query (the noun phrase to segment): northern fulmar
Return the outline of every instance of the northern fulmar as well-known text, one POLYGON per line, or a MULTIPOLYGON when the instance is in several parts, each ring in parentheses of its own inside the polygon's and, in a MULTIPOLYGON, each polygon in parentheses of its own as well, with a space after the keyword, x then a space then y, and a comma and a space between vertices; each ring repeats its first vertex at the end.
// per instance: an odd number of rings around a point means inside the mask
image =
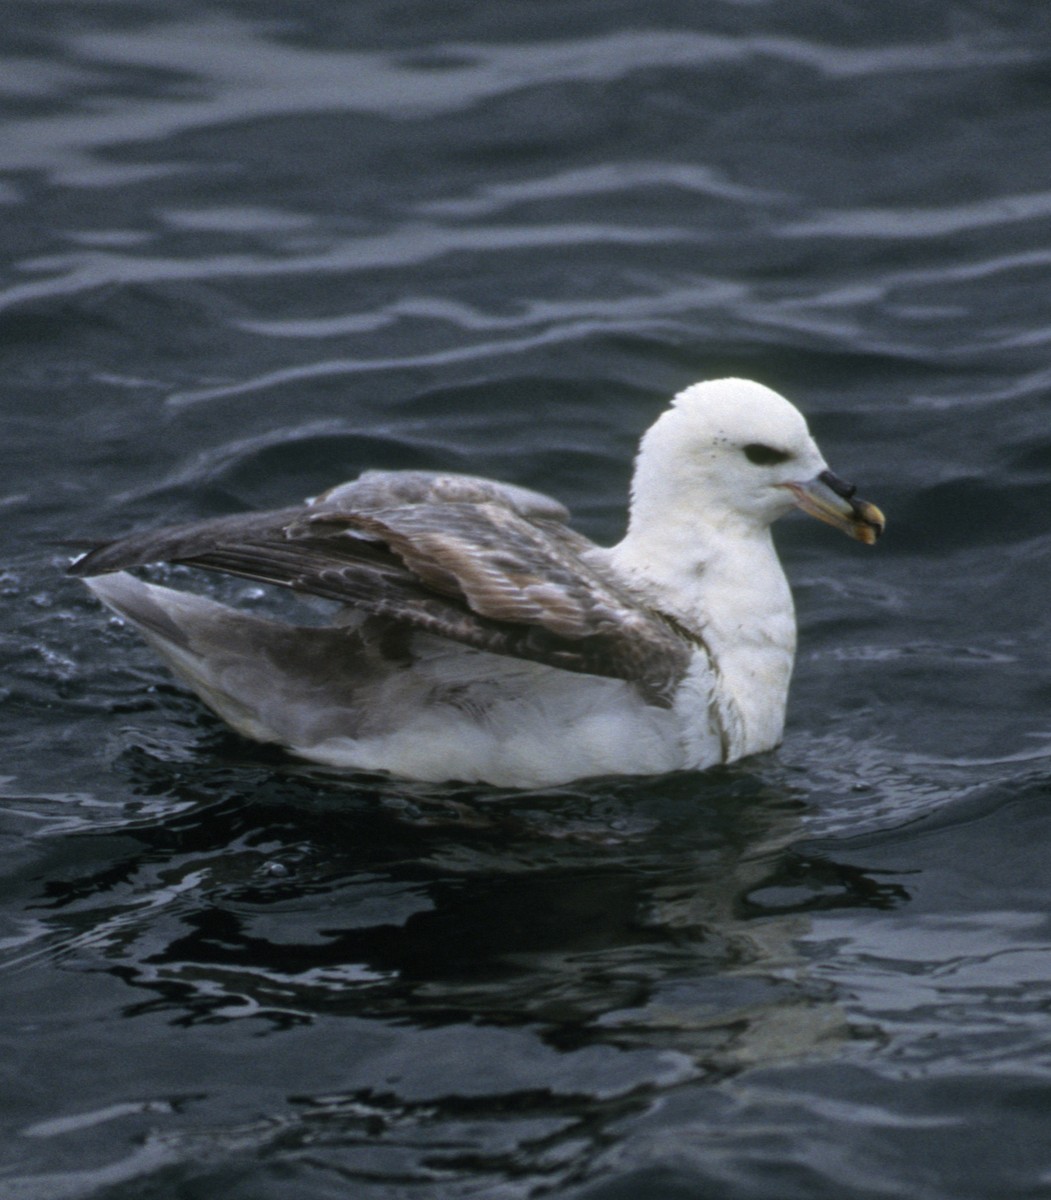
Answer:
POLYGON ((525 488, 461 474, 372 470, 297 507, 216 518, 129 536, 97 547, 70 566, 102 602, 135 627, 184 682, 238 732, 318 763, 428 781, 475 781, 516 788, 553 785, 588 776, 653 774, 722 764, 774 747, 781 740, 797 633, 791 593, 772 541, 770 524, 795 506, 870 545, 884 529, 883 514, 830 471, 796 407, 755 381, 728 379, 695 384, 679 394, 643 437, 636 458, 626 536, 613 548, 601 548, 567 526, 569 513, 557 500, 525 488), (204 597, 143 582, 126 570, 159 562, 187 564, 322 597, 341 606, 329 626, 295 626, 244 613, 204 597))

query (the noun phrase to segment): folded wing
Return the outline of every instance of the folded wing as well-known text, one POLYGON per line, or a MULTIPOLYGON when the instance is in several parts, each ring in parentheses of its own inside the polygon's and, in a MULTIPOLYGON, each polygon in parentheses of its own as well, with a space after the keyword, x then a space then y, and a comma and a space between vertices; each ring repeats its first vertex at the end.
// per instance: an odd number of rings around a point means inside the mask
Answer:
POLYGON ((568 513, 557 501, 532 491, 469 476, 375 471, 330 491, 306 506, 266 513, 229 516, 131 536, 94 549, 73 565, 72 574, 90 576, 158 562, 182 563, 282 586, 347 604, 401 626, 428 632, 472 647, 572 671, 622 679, 632 683, 649 703, 668 707, 694 649, 678 627, 634 599, 588 555, 596 547, 565 524, 568 513))

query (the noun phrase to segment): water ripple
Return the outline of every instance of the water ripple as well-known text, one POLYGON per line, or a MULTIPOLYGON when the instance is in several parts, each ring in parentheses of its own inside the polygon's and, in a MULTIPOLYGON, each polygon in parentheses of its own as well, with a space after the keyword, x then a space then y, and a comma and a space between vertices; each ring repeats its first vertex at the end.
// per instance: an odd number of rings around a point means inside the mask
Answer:
POLYGON ((85 184, 100 167, 90 157, 101 148, 172 138, 181 132, 283 113, 356 112, 412 119, 458 110, 527 88, 611 80, 655 68, 698 68, 768 59, 806 68, 832 78, 949 70, 1030 61, 1038 52, 1012 45, 990 46, 959 39, 854 49, 786 36, 731 36, 685 30, 619 31, 583 38, 512 45, 450 44, 432 47, 425 68, 395 54, 323 50, 276 41, 249 23, 224 18, 159 24, 142 29, 75 35, 66 39, 70 54, 93 68, 150 68, 197 80, 206 79, 214 90, 213 96, 95 103, 90 112, 33 117, 6 122, 0 168, 50 170, 58 179, 85 184))
POLYGON ((329 246, 324 252, 276 258, 268 255, 229 254, 212 257, 155 257, 109 254, 99 251, 43 257, 21 263, 23 270, 63 272, 40 282, 17 284, 0 292, 0 311, 36 300, 67 296, 111 285, 228 279, 277 278, 292 275, 308 276, 420 265, 454 252, 520 251, 562 246, 605 245, 645 246, 694 240, 695 236, 685 229, 589 224, 528 225, 491 228, 449 229, 419 224, 372 237, 350 238, 329 246))
POLYGON ((784 199, 783 193, 735 184, 714 168, 686 163, 630 161, 606 163, 540 177, 488 186, 472 197, 421 202, 416 210, 425 214, 462 218, 494 214, 517 205, 563 198, 581 199, 613 193, 622 194, 648 188, 672 188, 694 194, 739 202, 770 202, 784 199))
POLYGON ((951 236, 957 233, 1046 218, 1051 214, 1051 191, 1013 195, 997 195, 985 200, 966 204, 919 208, 850 209, 826 212, 783 226, 779 233, 789 237, 828 237, 894 239, 924 239, 951 236))
POLYGON ((707 288, 700 284, 686 288, 675 288, 656 294, 641 293, 615 299, 601 298, 582 300, 522 300, 516 313, 510 317, 485 312, 474 306, 434 296, 420 296, 401 299, 374 313, 356 313, 333 317, 239 322, 240 328, 269 337, 322 338, 362 332, 370 333, 403 318, 445 321, 461 332, 526 329, 538 325, 554 325, 576 321, 608 321, 611 329, 624 327, 625 322, 635 323, 665 316, 674 317, 700 304, 725 304, 746 296, 744 286, 727 281, 710 280, 707 288))
MULTIPOLYGON (((339 359, 308 363, 277 370, 224 386, 184 390, 169 395, 167 405, 176 410, 201 402, 257 393, 283 385, 317 379, 412 368, 442 366, 528 352, 544 347, 571 342, 597 334, 607 334, 617 327, 608 322, 588 322, 580 321, 545 330, 526 337, 486 341, 425 354, 401 356, 388 359, 339 359)), ((622 332, 639 333, 639 323, 632 321, 623 323, 622 332)))

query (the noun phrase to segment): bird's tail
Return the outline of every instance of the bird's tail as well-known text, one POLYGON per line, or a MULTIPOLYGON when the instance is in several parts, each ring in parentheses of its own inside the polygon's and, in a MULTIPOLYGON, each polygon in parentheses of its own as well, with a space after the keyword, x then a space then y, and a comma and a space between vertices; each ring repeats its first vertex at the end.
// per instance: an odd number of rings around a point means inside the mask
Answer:
POLYGON ((83 580, 101 602, 134 627, 172 669, 202 700, 237 731, 256 740, 301 748, 333 734, 334 727, 352 735, 361 687, 374 671, 367 648, 354 630, 343 627, 297 627, 242 613, 205 597, 148 584, 123 571, 83 580))

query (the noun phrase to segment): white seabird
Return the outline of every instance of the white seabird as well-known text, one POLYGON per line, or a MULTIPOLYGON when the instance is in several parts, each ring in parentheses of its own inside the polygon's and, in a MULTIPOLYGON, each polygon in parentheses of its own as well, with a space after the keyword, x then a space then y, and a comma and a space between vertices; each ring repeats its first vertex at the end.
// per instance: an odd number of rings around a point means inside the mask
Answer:
POLYGON ((781 740, 796 638, 792 598, 771 537, 770 525, 795 505, 870 545, 883 530, 883 514, 830 472, 799 411, 781 396, 756 382, 729 379, 696 384, 683 391, 643 437, 636 460, 627 533, 617 546, 602 549, 569 528, 567 509, 541 493, 472 476, 412 471, 371 471, 296 508, 226 517, 129 536, 94 549, 71 566, 102 602, 131 623, 204 702, 242 734, 328 766, 387 772, 411 779, 480 781, 502 786, 541 787, 588 776, 655 773, 712 766, 772 748, 781 740), (240 612, 206 598, 142 582, 126 569, 157 562, 183 563, 319 595, 342 605, 332 626, 300 628, 240 612))

